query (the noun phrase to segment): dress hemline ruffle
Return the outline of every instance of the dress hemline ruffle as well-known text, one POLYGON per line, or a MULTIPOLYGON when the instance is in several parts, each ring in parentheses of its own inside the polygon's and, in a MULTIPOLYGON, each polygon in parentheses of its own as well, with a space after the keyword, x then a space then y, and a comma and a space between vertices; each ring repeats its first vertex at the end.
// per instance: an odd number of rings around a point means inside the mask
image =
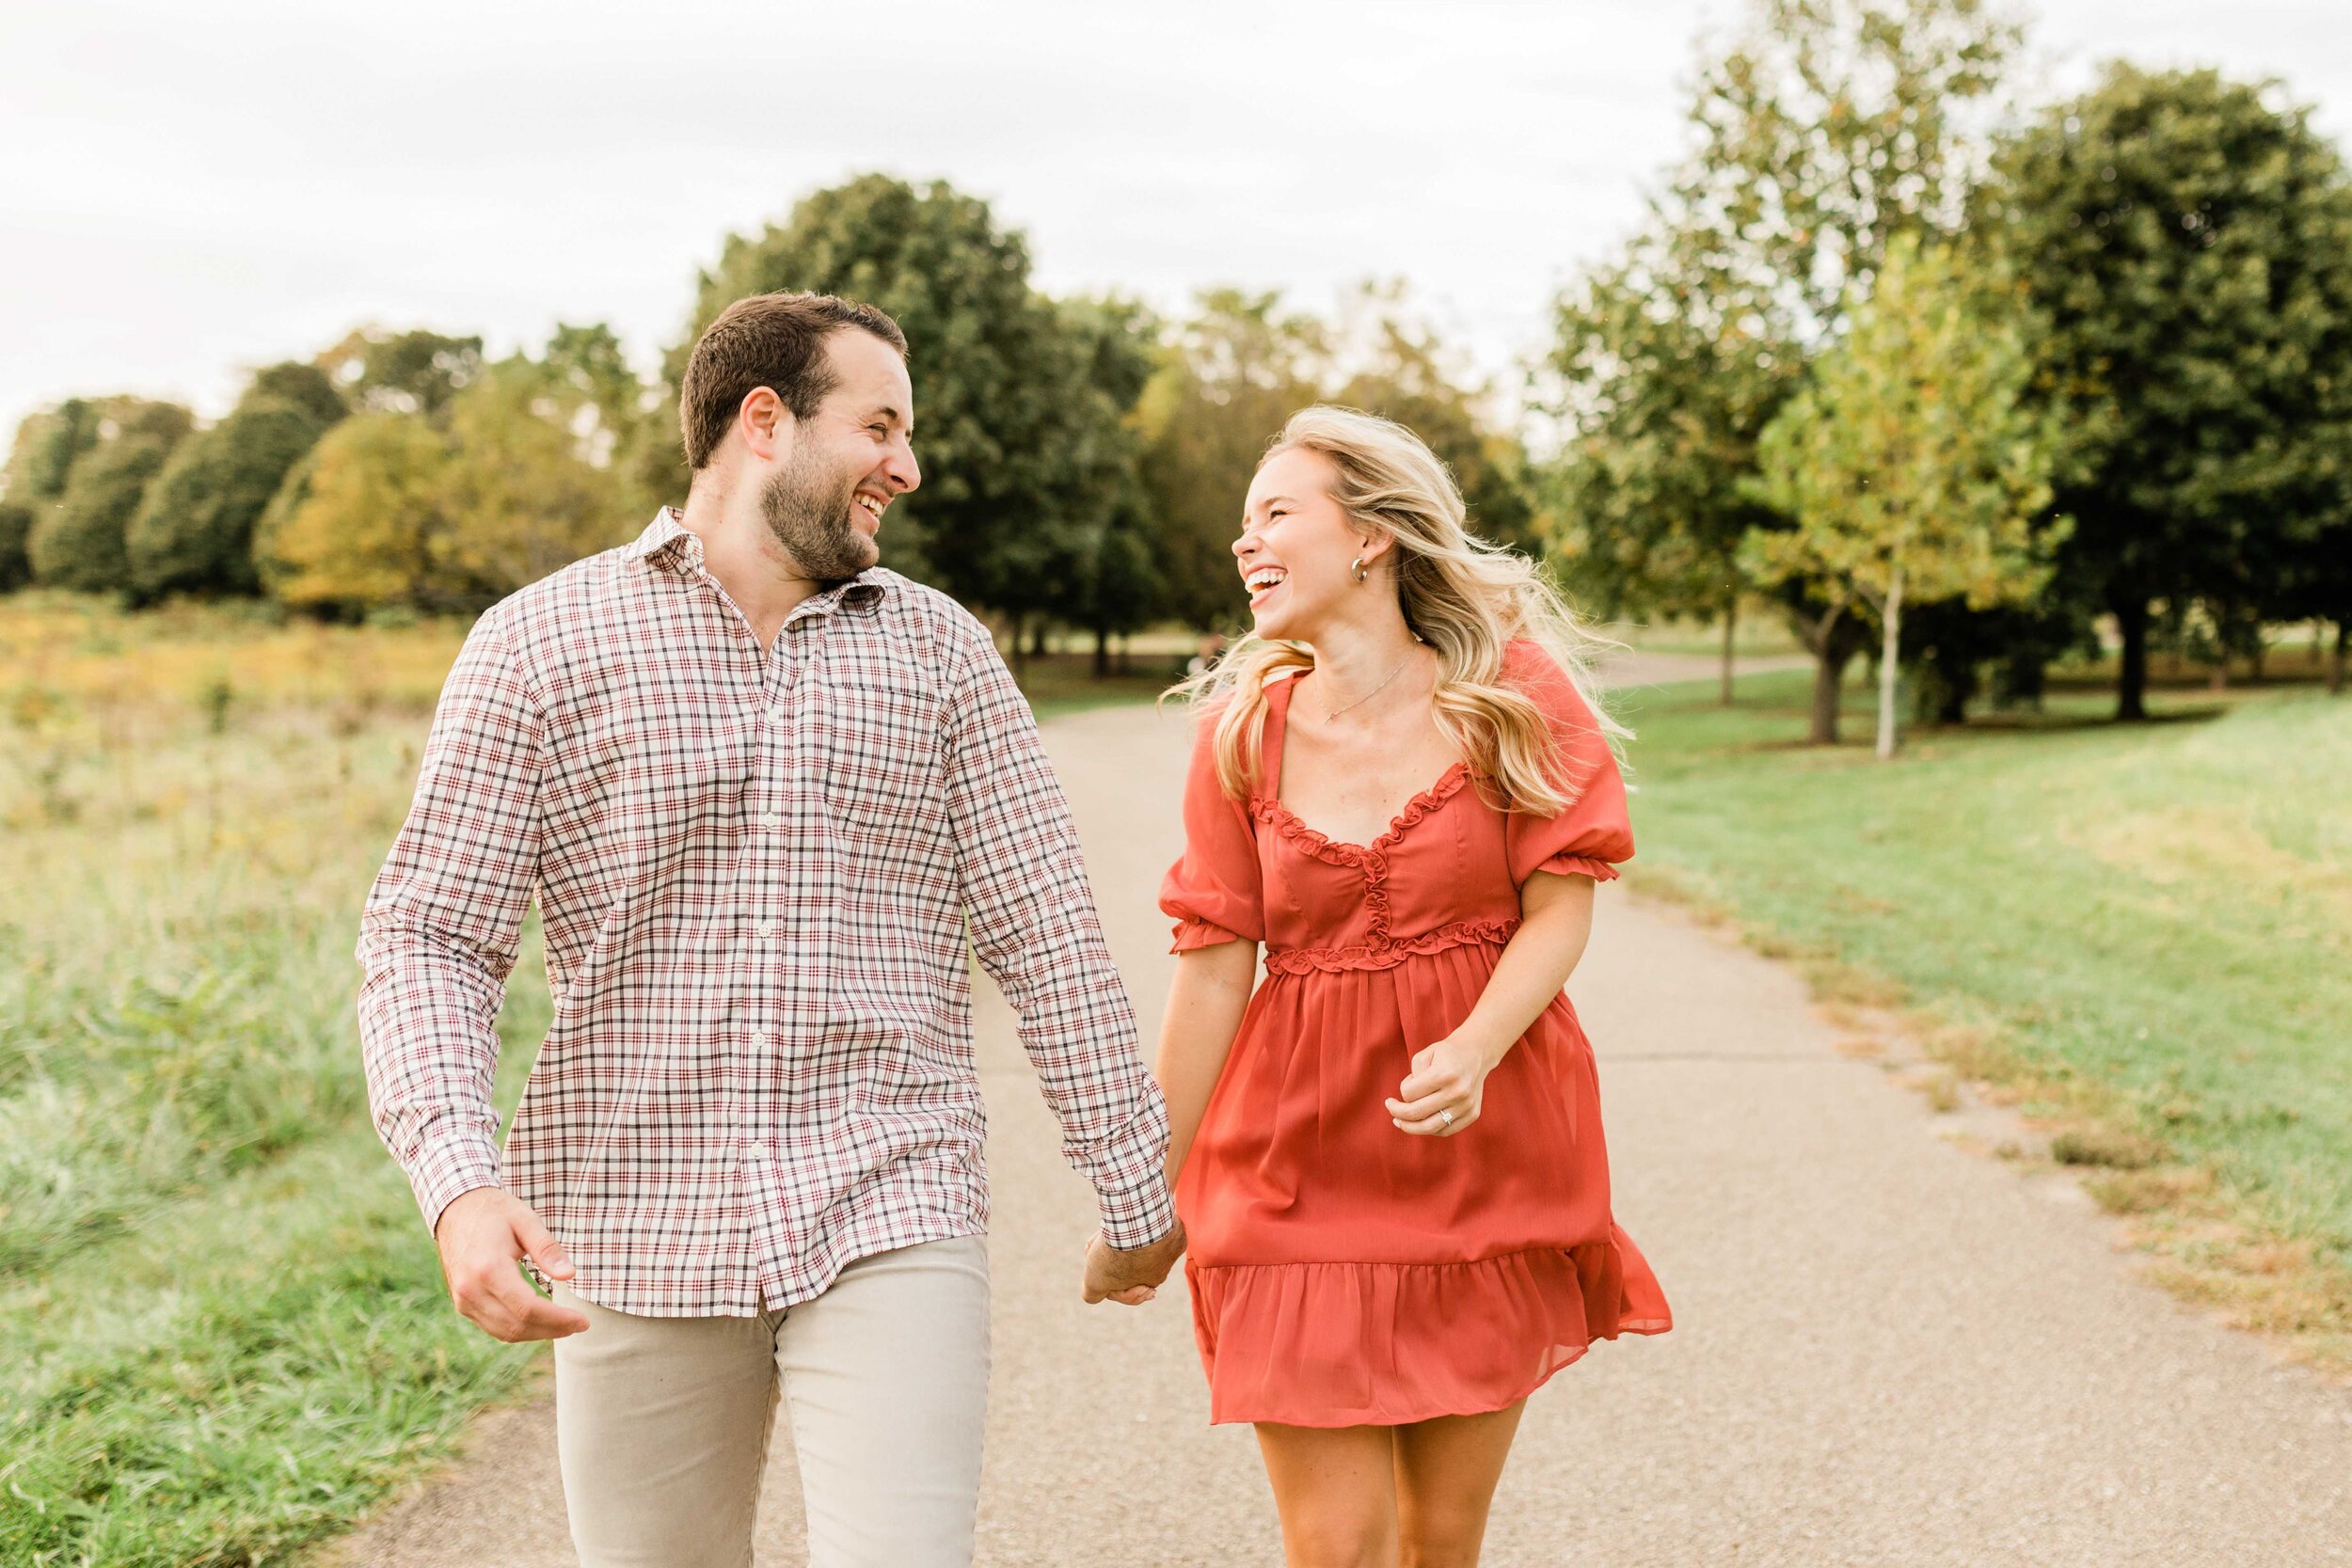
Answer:
POLYGON ((1671 1312, 1648 1265, 1621 1228, 1612 1224, 1607 1239, 1565 1248, 1535 1248, 1468 1261, 1425 1264, 1311 1262, 1187 1266, 1197 1341, 1211 1388, 1211 1423, 1261 1422, 1319 1428, 1401 1424, 1501 1410, 1522 1401, 1588 1352, 1594 1340, 1670 1331, 1671 1312))

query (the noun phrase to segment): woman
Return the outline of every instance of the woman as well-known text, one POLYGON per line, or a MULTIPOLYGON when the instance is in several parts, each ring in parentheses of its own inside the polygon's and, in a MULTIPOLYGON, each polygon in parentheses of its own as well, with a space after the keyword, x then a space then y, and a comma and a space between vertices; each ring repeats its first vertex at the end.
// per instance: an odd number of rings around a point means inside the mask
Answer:
POLYGON ((1562 990, 1587 942, 1595 885, 1632 852, 1623 787, 1601 718, 1573 676, 1581 630, 1530 562, 1470 536, 1448 471, 1411 432, 1363 413, 1320 406, 1294 416, 1253 479, 1235 551, 1256 626, 1217 665, 1176 689, 1203 704, 1184 802, 1187 847, 1161 892, 1180 956, 1156 1063, 1174 1125, 1168 1165, 1190 1242, 1187 1274, 1215 1420, 1255 1422, 1292 1564, 1472 1563, 1525 1397, 1599 1338, 1668 1329, 1668 1307, 1645 1262, 1613 1221, 1592 1053, 1562 990), (1251 994, 1262 941, 1268 974, 1251 994))

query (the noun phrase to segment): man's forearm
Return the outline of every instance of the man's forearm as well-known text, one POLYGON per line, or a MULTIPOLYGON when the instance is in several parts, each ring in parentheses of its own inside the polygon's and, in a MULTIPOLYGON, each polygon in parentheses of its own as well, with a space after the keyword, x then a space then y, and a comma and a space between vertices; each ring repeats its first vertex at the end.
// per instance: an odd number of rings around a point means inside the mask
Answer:
POLYGON ((451 1202, 469 1190, 501 1183, 496 1115, 491 1097, 498 1050, 496 1020, 503 993, 502 980, 485 971, 481 959, 421 933, 366 921, 360 947, 366 974, 358 999, 358 1022, 373 1120, 382 1141, 407 1176, 429 1231, 451 1202))

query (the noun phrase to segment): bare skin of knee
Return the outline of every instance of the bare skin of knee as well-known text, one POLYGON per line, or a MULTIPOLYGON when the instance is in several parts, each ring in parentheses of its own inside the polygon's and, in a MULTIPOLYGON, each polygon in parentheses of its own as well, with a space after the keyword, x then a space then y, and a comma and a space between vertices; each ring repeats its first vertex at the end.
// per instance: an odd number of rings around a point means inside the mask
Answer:
POLYGON ((1393 1429, 1379 1427, 1320 1429, 1259 1423, 1256 1430, 1280 1519, 1287 1568, 1396 1568, 1398 1554, 1397 1465, 1393 1429))
POLYGON ((1523 1402, 1500 1411, 1473 1416, 1444 1418, 1394 1429, 1394 1486, 1399 1531, 1399 1568, 1472 1568, 1478 1562, 1491 1503, 1523 1409, 1523 1402))

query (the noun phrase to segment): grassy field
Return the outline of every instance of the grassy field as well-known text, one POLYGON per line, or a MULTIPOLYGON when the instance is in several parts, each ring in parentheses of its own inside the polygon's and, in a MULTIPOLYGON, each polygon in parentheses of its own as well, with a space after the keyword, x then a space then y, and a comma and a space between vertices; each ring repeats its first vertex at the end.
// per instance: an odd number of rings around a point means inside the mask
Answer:
MULTIPOLYGON (((2352 702, 2304 690, 2161 691, 2156 723, 2122 728, 2101 722, 2112 701, 2104 689, 2058 693, 2034 721, 1922 734, 1893 765, 1876 765, 1864 748, 1799 749, 1808 678, 1799 672, 1743 680, 1737 708, 1716 708, 1708 682, 1629 697, 1638 784, 1636 883, 1735 916, 1761 947, 1806 965, 1829 1001, 1909 1009, 1951 1074, 1931 1088, 1949 1097, 1963 1079, 1991 1098, 2020 1101, 2061 1162, 2090 1167, 2093 1194, 2136 1220, 2169 1283, 2247 1324, 2284 1335, 2306 1358, 2352 1370, 2352 702)), ((1868 733, 1857 697, 1852 733, 1868 733)))
MULTIPOLYGON (((541 1355, 497 1345, 454 1317, 408 1191, 368 1127, 352 1017, 354 922, 362 894, 404 811, 433 697, 464 633, 459 623, 332 629, 230 610, 167 610, 131 618, 88 601, 40 596, 0 603, 0 1562, 15 1565, 267 1564, 344 1524, 447 1447, 468 1415, 529 1375, 541 1355)), ((1034 663, 1030 689, 1041 712, 1151 695, 1168 657, 1137 655, 1130 680, 1094 683, 1075 652, 1034 663)), ((532 934, 503 1013, 502 1110, 511 1108, 549 1006, 532 934)))

